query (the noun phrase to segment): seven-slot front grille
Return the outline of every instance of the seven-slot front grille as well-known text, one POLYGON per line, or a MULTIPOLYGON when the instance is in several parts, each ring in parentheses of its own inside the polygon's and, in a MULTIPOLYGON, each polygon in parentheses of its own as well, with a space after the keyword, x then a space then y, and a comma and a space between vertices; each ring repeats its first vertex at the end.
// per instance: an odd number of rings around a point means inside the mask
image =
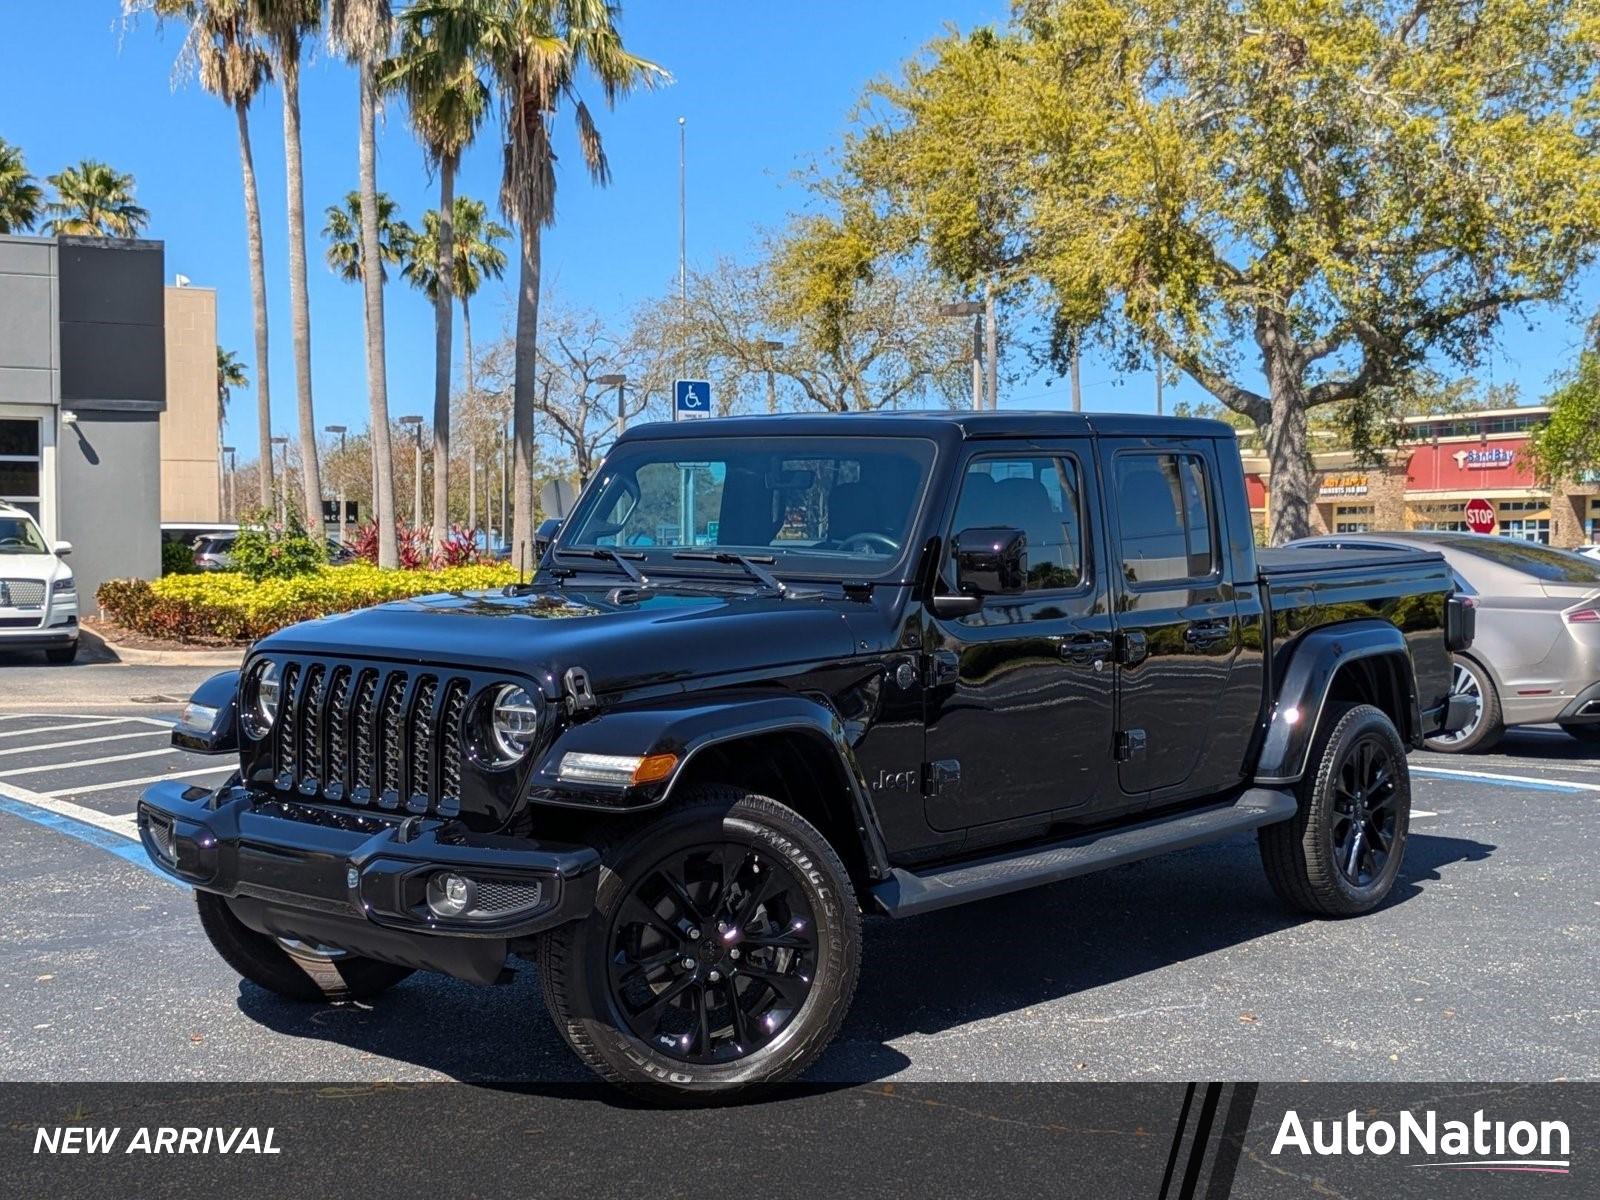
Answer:
POLYGON ((0 607, 35 607, 44 605, 46 593, 46 583, 36 580, 0 579, 0 607))
POLYGON ((434 671, 289 661, 281 664, 281 710, 270 734, 274 788, 308 797, 409 813, 454 816, 461 812, 464 745, 462 726, 469 702, 469 680, 434 671))

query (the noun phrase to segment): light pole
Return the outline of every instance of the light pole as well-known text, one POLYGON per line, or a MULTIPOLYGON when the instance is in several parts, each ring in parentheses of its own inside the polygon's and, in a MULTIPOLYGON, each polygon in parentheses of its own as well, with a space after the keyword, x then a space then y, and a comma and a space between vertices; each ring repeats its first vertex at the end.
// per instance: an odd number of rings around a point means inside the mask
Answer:
POLYGON ((970 316, 974 318, 973 333, 972 364, 973 408, 981 411, 984 407, 984 375, 982 359, 984 303, 975 301, 957 301, 941 305, 937 311, 940 316, 953 318, 970 316))
POLYGON ((500 544, 509 545, 508 533, 511 525, 509 514, 509 491, 511 471, 510 422, 501 430, 501 465, 500 544))
POLYGON ((337 435, 339 439, 339 459, 336 520, 338 524, 338 541, 341 546, 346 545, 346 521, 347 511, 346 507, 345 458, 347 426, 341 425, 327 425, 324 431, 337 435))
MULTIPOLYGON (((284 436, 275 436, 270 439, 271 445, 283 447, 283 459, 281 469, 279 473, 278 502, 278 521, 280 525, 286 525, 286 498, 285 494, 289 485, 288 474, 288 459, 287 452, 288 438, 284 436)), ((269 458, 271 453, 269 449, 269 458)))
POLYGON ((399 418, 399 423, 412 427, 415 435, 414 442, 415 449, 414 468, 414 502, 413 529, 421 529, 422 499, 422 428, 423 418, 419 415, 406 415, 399 418))
POLYGON ((989 407, 994 410, 998 410, 998 337, 997 320, 993 284, 989 283, 985 285, 984 298, 985 349, 988 401, 989 407))
POLYGON ((776 413, 777 407, 775 380, 775 373, 772 363, 771 354, 785 349, 785 342, 767 339, 756 344, 764 353, 766 364, 766 391, 767 405, 769 413, 776 413))
POLYGON ((626 376, 622 374, 607 374, 596 378, 595 382, 600 386, 615 387, 617 391, 616 404, 616 438, 620 438, 625 430, 626 415, 625 410, 625 394, 626 376))
POLYGON ((237 522, 236 479, 236 447, 224 445, 222 451, 226 460, 225 494, 228 519, 237 522))
POLYGON ((678 122, 680 135, 679 182, 680 219, 679 224, 680 310, 687 313, 686 247, 686 118, 680 115, 678 122))

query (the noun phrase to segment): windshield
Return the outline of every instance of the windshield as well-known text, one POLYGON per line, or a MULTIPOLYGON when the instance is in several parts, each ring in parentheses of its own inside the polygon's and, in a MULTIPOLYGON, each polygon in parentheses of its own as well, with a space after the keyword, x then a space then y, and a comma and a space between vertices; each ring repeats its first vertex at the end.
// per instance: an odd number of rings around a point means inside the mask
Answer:
POLYGON ((1547 582, 1590 584, 1600 585, 1600 562, 1536 543, 1475 535, 1455 537, 1443 542, 1452 548, 1547 582))
POLYGON ((0 554, 45 554, 49 552, 43 539, 34 523, 26 517, 14 516, 0 516, 0 554))
POLYGON ((606 547, 641 555, 650 570, 729 573, 727 568, 674 560, 675 552, 716 550, 772 560, 775 572, 814 577, 888 578, 905 558, 911 527, 925 491, 935 448, 919 439, 742 438, 722 436, 691 440, 671 439, 625 443, 607 457, 602 474, 588 489, 555 546, 556 553, 606 547))

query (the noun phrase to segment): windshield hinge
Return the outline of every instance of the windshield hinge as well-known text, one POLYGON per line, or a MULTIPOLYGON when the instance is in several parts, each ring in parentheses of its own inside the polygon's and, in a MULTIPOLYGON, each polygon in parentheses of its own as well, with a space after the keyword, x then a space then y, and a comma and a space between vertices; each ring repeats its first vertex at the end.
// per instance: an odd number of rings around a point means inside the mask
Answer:
POLYGON ((592 691, 588 675, 583 667, 571 667, 563 675, 563 686, 565 694, 565 704, 568 714, 574 716, 593 709, 597 706, 597 701, 592 691))

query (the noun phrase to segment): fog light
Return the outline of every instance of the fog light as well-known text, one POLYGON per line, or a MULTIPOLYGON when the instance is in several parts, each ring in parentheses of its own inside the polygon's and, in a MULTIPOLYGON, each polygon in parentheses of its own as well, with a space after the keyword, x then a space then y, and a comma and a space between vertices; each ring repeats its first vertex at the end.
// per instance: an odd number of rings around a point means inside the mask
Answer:
POLYGON ((427 889, 427 903, 430 910, 437 916, 448 918, 460 917, 472 908, 476 899, 476 885, 471 879, 451 873, 441 873, 433 876, 429 881, 427 889))

